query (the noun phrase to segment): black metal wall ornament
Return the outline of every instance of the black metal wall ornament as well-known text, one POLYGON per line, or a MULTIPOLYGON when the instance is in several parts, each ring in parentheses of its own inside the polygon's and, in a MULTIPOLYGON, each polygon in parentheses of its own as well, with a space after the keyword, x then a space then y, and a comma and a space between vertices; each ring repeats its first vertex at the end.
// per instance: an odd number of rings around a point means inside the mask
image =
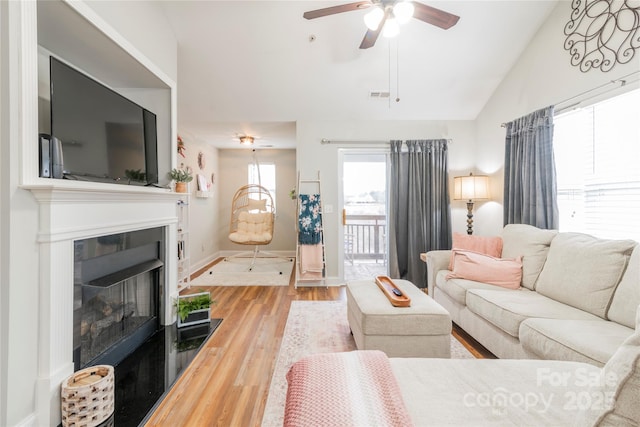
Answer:
POLYGON ((573 0, 571 4, 572 10, 570 21, 565 25, 564 34, 567 36, 563 47, 571 53, 571 65, 579 67, 580 71, 585 72, 597 67, 604 72, 610 71, 616 63, 624 64, 630 61, 640 47, 640 6, 638 0, 573 0))

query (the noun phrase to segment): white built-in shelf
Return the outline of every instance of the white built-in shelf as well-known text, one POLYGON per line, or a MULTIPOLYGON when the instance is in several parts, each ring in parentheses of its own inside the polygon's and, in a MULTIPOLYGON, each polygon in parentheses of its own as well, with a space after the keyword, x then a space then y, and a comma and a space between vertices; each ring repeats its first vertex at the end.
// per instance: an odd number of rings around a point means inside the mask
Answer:
POLYGON ((188 193, 174 193, 181 196, 177 202, 177 215, 178 219, 177 230, 177 239, 178 249, 177 253, 178 257, 178 292, 190 286, 190 259, 189 236, 189 206, 190 198, 188 193))
POLYGON ((213 197, 213 192, 207 191, 196 191, 196 197, 199 198, 209 198, 213 197))

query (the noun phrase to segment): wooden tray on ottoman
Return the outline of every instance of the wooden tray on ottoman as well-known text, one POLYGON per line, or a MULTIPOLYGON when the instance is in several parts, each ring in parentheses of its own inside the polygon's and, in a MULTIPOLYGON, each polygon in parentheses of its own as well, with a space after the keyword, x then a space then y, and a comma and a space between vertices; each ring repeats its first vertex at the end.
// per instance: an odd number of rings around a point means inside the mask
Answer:
POLYGON ((393 306, 398 307, 409 307, 411 303, 411 299, 402 292, 388 276, 376 276, 375 281, 378 286, 382 291, 388 299, 393 306), (394 293, 395 289, 399 294, 394 293))

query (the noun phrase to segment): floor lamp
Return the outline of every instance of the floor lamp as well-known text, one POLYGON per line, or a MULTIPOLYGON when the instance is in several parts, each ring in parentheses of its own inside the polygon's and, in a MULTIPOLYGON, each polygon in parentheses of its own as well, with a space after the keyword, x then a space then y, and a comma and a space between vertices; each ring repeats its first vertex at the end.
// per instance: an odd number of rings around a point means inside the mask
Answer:
POLYGON ((489 199, 488 189, 489 185, 489 180, 488 176, 480 175, 474 175, 471 173, 467 176, 462 176, 454 177, 454 200, 467 200, 467 234, 470 235, 473 233, 473 210, 474 200, 489 199))

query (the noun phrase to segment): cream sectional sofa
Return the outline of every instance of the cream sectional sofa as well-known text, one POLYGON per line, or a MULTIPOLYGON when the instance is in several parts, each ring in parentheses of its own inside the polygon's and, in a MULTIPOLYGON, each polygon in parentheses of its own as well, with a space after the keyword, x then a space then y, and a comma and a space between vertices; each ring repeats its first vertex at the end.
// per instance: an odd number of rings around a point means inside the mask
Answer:
POLYGON ((385 362, 372 364, 375 368, 366 369, 361 351, 310 355, 295 363, 287 375, 288 385, 284 425, 392 425, 374 416, 384 409, 394 413, 396 425, 435 426, 522 426, 631 427, 640 425, 640 307, 638 307, 634 332, 616 351, 602 369, 588 363, 550 360, 495 360, 481 359, 389 358, 391 374, 385 375, 385 362), (386 386, 386 392, 374 393, 381 386, 386 386), (395 388, 389 376, 394 378, 400 393, 395 388), (379 375, 366 375, 373 370, 379 375), (397 401, 398 394, 402 396, 402 402, 397 401))
POLYGON ((640 302, 640 250, 636 242, 629 240, 606 240, 579 233, 560 233, 550 230, 543 230, 527 225, 507 225, 502 232, 503 245, 502 258, 522 257, 523 266, 521 287, 515 290, 461 278, 447 278, 451 273, 448 269, 451 251, 431 251, 426 254, 429 294, 449 312, 453 321, 499 358, 520 359, 547 359, 584 362, 602 367, 621 345, 634 331, 636 310, 640 302))

